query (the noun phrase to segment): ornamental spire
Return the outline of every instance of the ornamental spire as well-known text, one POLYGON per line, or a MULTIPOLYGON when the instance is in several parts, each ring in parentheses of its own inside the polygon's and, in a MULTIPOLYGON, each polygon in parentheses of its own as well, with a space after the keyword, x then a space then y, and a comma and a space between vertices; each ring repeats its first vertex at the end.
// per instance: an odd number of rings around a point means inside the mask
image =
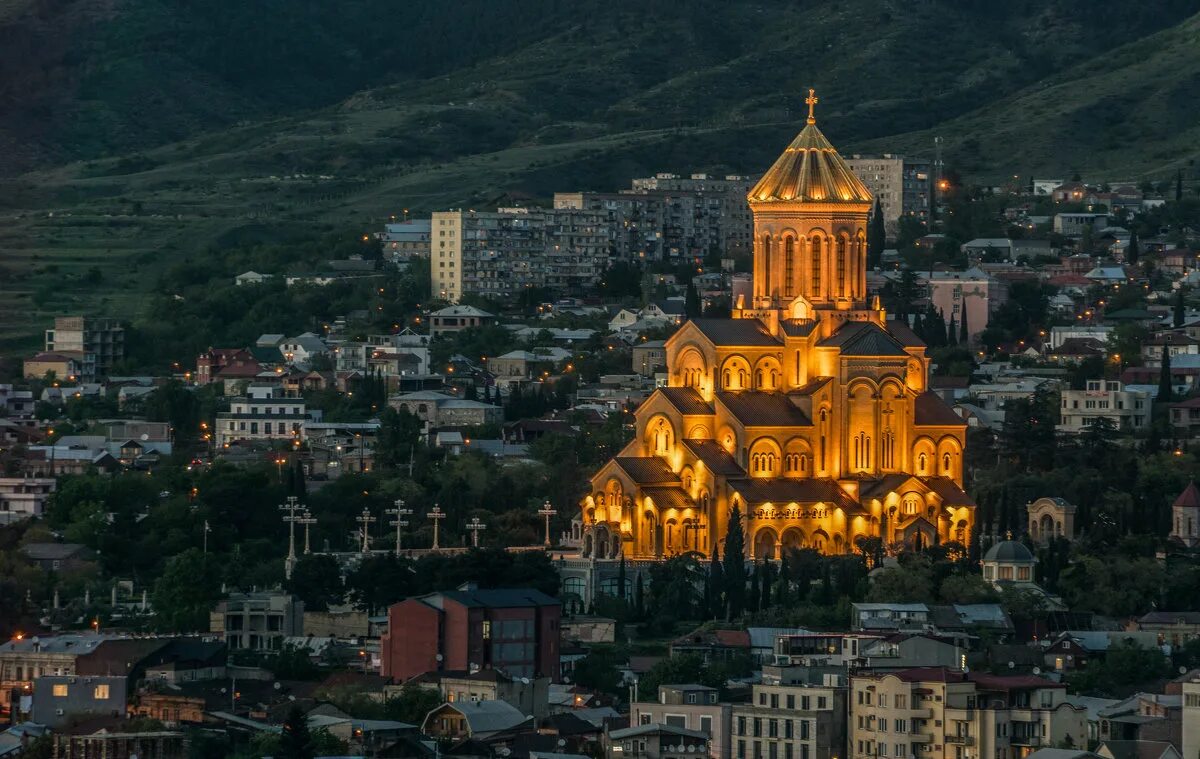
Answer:
POLYGON ((809 94, 805 101, 809 109, 807 120, 807 124, 815 124, 814 106, 820 101, 815 95, 815 90, 811 88, 809 90, 809 94))

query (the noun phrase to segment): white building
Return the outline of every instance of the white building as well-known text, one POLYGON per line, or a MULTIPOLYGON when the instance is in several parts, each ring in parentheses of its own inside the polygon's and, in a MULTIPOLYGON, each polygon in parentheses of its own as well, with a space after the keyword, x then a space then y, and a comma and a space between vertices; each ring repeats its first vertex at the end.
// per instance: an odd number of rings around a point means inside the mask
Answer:
POLYGON ((1095 233, 1108 226, 1109 215, 1101 213, 1059 213, 1054 216, 1053 228, 1055 233, 1066 236, 1080 236, 1089 228, 1095 233))
POLYGON ((1082 432, 1099 418, 1107 418, 1120 431, 1136 431, 1148 428, 1151 414, 1151 398, 1149 393, 1124 389, 1122 383, 1117 380, 1087 380, 1087 390, 1063 390, 1061 394, 1059 431, 1077 433, 1082 432))
POLYGON ((308 420, 304 399, 283 397, 283 389, 273 386, 259 385, 248 387, 247 396, 231 399, 229 411, 218 412, 216 422, 216 446, 223 447, 236 442, 265 442, 288 445, 306 440, 305 424, 308 420))
POLYGON ((1191 757, 1200 755, 1200 679, 1182 684, 1182 756, 1191 757))
POLYGON ((43 478, 29 477, 0 477, 0 524, 7 524, 43 514, 45 502, 55 490, 56 479, 52 477, 43 478))
POLYGON ((495 315, 473 306, 455 305, 441 309, 429 315, 430 337, 434 338, 444 333, 452 333, 473 327, 480 327, 495 323, 495 315))
POLYGON ((403 222, 386 224, 384 232, 379 236, 383 247, 383 255, 393 263, 403 263, 413 258, 429 258, 432 219, 412 219, 403 222))
POLYGON ((318 336, 309 331, 297 336, 284 339, 278 346, 288 364, 306 366, 315 357, 319 355, 327 355, 330 351, 325 342, 318 336))

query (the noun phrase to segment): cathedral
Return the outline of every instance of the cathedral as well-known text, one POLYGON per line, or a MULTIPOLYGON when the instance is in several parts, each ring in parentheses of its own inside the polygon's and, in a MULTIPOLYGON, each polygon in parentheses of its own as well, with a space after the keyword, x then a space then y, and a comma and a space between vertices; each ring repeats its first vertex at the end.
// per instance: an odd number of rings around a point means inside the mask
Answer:
POLYGON ((721 551, 733 508, 741 515, 748 559, 775 559, 788 547, 810 547, 825 554, 850 553, 859 537, 881 537, 890 552, 950 541, 968 544, 976 506, 962 488, 966 424, 928 386, 930 363, 925 347, 904 322, 892 320, 866 290, 866 226, 874 198, 817 127, 810 90, 808 123, 748 194, 754 229, 752 290, 736 296, 731 319, 692 319, 666 342, 668 386, 659 388, 636 410, 636 437, 590 479, 590 491, 581 503, 582 553, 585 558, 651 560, 689 552, 721 551))

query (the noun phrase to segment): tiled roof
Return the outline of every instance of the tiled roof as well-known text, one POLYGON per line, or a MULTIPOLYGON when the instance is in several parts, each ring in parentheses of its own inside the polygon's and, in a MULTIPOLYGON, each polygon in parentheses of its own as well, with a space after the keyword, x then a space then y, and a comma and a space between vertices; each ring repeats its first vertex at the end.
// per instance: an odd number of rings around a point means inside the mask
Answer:
POLYGON ((677 410, 686 415, 709 415, 713 413, 713 409, 710 403, 704 401, 699 392, 690 387, 660 387, 657 392, 663 395, 677 410))
POLYGON ((804 412, 782 393, 755 391, 720 391, 715 395, 720 401, 739 422, 748 427, 767 426, 811 426, 812 422, 804 412))
POLYGON ((885 496, 900 487, 914 476, 898 473, 896 474, 888 474, 878 479, 872 480, 863 480, 860 485, 859 492, 860 500, 865 500, 872 497, 885 496))
POLYGON ((743 470, 733 457, 721 445, 714 441, 708 440, 685 439, 681 442, 690 451, 714 474, 728 476, 739 476, 744 474, 743 470))
POLYGON ((951 479, 939 476, 921 478, 923 482, 940 495, 946 503, 956 505, 977 506, 976 502, 951 479))
POLYGON ((904 345, 910 347, 926 347, 924 341, 910 328, 906 322, 897 319, 887 321, 886 328, 890 335, 904 345))
POLYGON ((810 381, 804 385, 792 391, 789 395, 811 395, 832 381, 832 377, 819 377, 810 381))
POLYGON ((951 407, 938 395, 932 392, 926 392, 916 396, 915 405, 914 424, 918 426, 965 426, 965 421, 955 413, 951 407))
POLYGON ((907 356, 908 354, 901 342, 873 322, 848 322, 839 328, 834 334, 817 344, 828 347, 840 347, 842 356, 907 356))
POLYGON ((691 320, 691 323, 715 345, 730 346, 779 346, 781 341, 769 333, 761 322, 756 319, 728 319, 703 318, 691 320))
POLYGON ((1191 481, 1181 494, 1177 498, 1173 503, 1173 507, 1180 507, 1193 508, 1200 507, 1200 490, 1194 481, 1191 481))
POLYGON ((614 462, 627 473, 634 482, 640 485, 663 484, 680 484, 680 479, 660 457, 615 457, 614 462))
POLYGON ((447 591, 433 594, 425 597, 440 596, 453 600, 463 605, 474 607, 508 608, 544 606, 556 606, 560 604, 558 600, 538 590, 526 588, 512 589, 495 588, 497 589, 480 589, 447 591))
POLYGON ((679 510, 695 508, 696 504, 690 496, 680 487, 649 487, 641 489, 642 494, 651 498, 656 506, 660 509, 675 509, 679 510))
POLYGON ((787 335, 791 337, 801 337, 808 336, 817 327, 818 323, 816 320, 784 319, 780 321, 780 326, 787 335))
POLYGON ((805 504, 822 502, 848 509, 859 509, 858 505, 834 480, 821 478, 797 479, 776 478, 772 479, 749 478, 729 481, 732 489, 741 495, 750 506, 765 503, 785 504, 790 503, 805 504))

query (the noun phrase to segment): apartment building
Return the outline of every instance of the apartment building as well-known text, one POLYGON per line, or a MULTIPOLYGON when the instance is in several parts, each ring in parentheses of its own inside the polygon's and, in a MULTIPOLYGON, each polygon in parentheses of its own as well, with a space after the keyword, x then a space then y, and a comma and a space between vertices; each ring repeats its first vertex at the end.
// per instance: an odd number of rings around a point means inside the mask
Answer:
POLYGON ((847 756, 857 759, 880 757, 934 759, 1022 759, 1039 748, 1057 746, 1069 739, 1075 746, 1086 746, 1088 725, 1087 710, 1066 702, 1066 685, 1038 677, 1021 675, 1002 676, 937 667, 912 669, 882 674, 857 675, 851 678, 849 741, 847 756))
POLYGON ((1182 684, 1182 736, 1181 743, 1182 756, 1200 756, 1200 679, 1196 679, 1182 684))
POLYGON ((609 252, 609 233, 600 214, 580 209, 501 208, 494 212, 456 210, 433 213, 431 232, 431 287, 435 297, 455 303, 467 293, 502 299, 514 298, 529 288, 547 288, 558 294, 584 292, 598 283, 607 267, 609 252))
POLYGON ((899 219, 903 216, 912 217, 922 221, 928 221, 932 194, 932 167, 929 161, 917 160, 891 154, 876 156, 853 155, 845 161, 879 201, 889 235, 894 235, 898 228, 899 219))
POLYGON ((51 477, 39 478, 41 477, 0 477, 0 525, 6 524, 41 515, 48 500, 56 489, 56 479, 51 477))
POLYGON ((1136 431, 1148 428, 1151 415, 1151 398, 1148 392, 1125 390, 1121 381, 1098 379, 1087 381, 1086 390, 1063 390, 1061 394, 1059 431, 1074 433, 1083 432, 1100 418, 1108 419, 1120 431, 1136 431))
POLYGON ((943 271, 933 272, 932 277, 926 278, 930 300, 935 309, 939 310, 947 322, 954 322, 956 330, 960 329, 965 314, 968 325, 968 337, 972 338, 987 328, 990 318, 1008 299, 1008 287, 1004 281, 991 276, 978 267, 973 267, 964 271, 943 271))
POLYGON ((687 177, 662 172, 653 177, 634 179, 630 189, 614 192, 577 192, 555 193, 554 208, 584 209, 601 214, 614 257, 621 260, 664 260, 702 257, 717 249, 725 257, 750 254, 752 247, 752 221, 746 196, 755 181, 750 177, 729 175, 722 178, 701 174, 693 174, 687 177))
POLYGON ((386 224, 384 231, 378 236, 382 245, 384 257, 394 263, 404 263, 413 258, 429 258, 432 224, 431 219, 412 219, 399 222, 386 224))
POLYGON ((659 686, 658 701, 635 702, 630 705, 630 721, 633 726, 659 724, 686 729, 706 735, 709 741, 709 756, 713 759, 731 759, 730 731, 732 706, 728 703, 719 702, 717 689, 697 684, 667 684, 659 686))
POLYGON ((734 704, 731 711, 731 740, 734 759, 830 759, 843 756, 847 738, 846 709, 846 688, 837 686, 773 685, 753 685, 750 704, 734 704))
POLYGON ((115 363, 125 358, 125 331, 119 320, 110 318, 71 316, 67 317, 56 317, 53 329, 46 330, 44 334, 44 350, 48 353, 77 352, 87 357, 80 363, 86 373, 83 379, 91 379, 95 376, 108 376, 115 363))
POLYGON ((264 442, 287 445, 306 440, 305 425, 308 418, 305 401, 301 398, 284 398, 282 388, 268 385, 249 386, 247 396, 231 399, 229 410, 217 413, 216 424, 216 446, 223 447, 235 442, 264 442))
POLYGON ((275 651, 281 649, 285 638, 303 635, 304 603, 293 595, 282 593, 257 592, 253 593, 231 593, 227 599, 220 601, 210 615, 210 632, 221 634, 230 650, 275 651))

